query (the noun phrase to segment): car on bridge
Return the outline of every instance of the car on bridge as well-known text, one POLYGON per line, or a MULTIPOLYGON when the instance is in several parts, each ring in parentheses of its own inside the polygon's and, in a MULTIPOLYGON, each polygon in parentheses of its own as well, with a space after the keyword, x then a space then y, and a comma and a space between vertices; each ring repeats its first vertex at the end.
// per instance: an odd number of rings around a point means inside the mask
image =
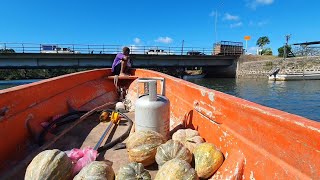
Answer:
POLYGON ((70 48, 62 48, 56 45, 42 45, 41 47, 41 51, 39 52, 44 53, 57 53, 72 54, 80 54, 80 52, 71 50, 70 48))
POLYGON ((195 56, 199 56, 206 55, 204 53, 197 51, 189 51, 188 50, 187 55, 195 56))
POLYGON ((165 50, 161 49, 151 49, 147 51, 146 54, 151 55, 174 55, 174 53, 170 52, 166 52, 165 50))

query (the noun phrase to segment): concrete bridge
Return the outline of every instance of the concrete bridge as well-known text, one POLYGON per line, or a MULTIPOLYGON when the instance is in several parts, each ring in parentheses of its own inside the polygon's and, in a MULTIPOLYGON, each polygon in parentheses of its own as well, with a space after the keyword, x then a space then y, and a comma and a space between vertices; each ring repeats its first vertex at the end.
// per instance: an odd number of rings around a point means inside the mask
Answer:
MULTIPOLYGON (((26 69, 33 68, 37 69, 44 68, 88 68, 92 67, 97 68, 111 67, 113 61, 115 57, 115 54, 70 54, 48 53, 6 53, 4 54, 0 54, 0 69, 26 69)), ((131 55, 133 60, 133 66, 136 68, 146 68, 169 67, 180 68, 197 67, 201 67, 209 72, 219 73, 220 71, 224 73, 232 74, 234 77, 236 68, 235 63, 239 56, 216 56, 206 55, 202 56, 180 55, 157 55, 135 54, 131 55)))

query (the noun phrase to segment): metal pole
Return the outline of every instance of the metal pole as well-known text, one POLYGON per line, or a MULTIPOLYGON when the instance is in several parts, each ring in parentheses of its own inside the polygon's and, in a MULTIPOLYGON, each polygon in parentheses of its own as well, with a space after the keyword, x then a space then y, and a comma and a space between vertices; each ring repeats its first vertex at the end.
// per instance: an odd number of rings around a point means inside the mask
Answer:
POLYGON ((217 42, 217 18, 218 12, 216 9, 215 18, 215 42, 217 42))
POLYGON ((286 43, 284 49, 284 61, 287 56, 286 49, 288 45, 288 42, 291 36, 291 34, 289 34, 285 36, 286 40, 286 43))
POLYGON ((107 134, 113 125, 113 124, 110 120, 110 123, 106 129, 101 137, 96 145, 95 144, 94 150, 97 150, 100 146, 105 138, 107 134))
POLYGON ((247 44, 248 40, 246 40, 246 51, 247 53, 247 48, 248 44, 248 42, 247 44))
POLYGON ((184 44, 184 40, 183 39, 182 44, 181 55, 183 55, 184 44))
POLYGON ((284 53, 283 51, 284 55, 283 53, 284 59, 285 61, 286 57, 286 43, 284 46, 284 53))

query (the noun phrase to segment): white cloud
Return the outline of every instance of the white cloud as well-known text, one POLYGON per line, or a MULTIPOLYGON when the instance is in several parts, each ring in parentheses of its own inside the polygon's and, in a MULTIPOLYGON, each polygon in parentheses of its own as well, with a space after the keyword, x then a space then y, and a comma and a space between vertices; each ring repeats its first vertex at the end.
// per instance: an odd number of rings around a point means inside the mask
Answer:
POLYGON ((242 22, 238 22, 238 23, 231 24, 230 27, 233 28, 240 27, 244 24, 242 22))
POLYGON ((257 51, 258 47, 249 47, 247 51, 246 50, 246 54, 255 54, 253 55, 257 54, 257 51))
POLYGON ((173 39, 169 37, 159 37, 159 38, 154 41, 157 42, 161 42, 159 43, 169 44, 173 42, 173 39))
POLYGON ((215 11, 213 11, 208 15, 211 16, 216 16, 216 14, 219 14, 215 11))
POLYGON ((269 23, 267 22, 269 21, 263 20, 265 21, 261 21, 256 24, 259 26, 263 26, 269 23))
POLYGON ((224 19, 226 20, 235 21, 239 20, 241 18, 239 16, 228 14, 230 13, 225 13, 224 19))
POLYGON ((255 10, 258 6, 262 6, 269 5, 273 4, 274 0, 247 0, 247 6, 255 10))
POLYGON ((140 44, 141 43, 141 39, 139 38, 134 38, 134 43, 136 44, 140 44))
POLYGON ((256 26, 261 27, 266 25, 270 22, 267 20, 264 20, 260 21, 256 23, 257 22, 251 21, 249 22, 249 26, 256 26))
POLYGON ((264 5, 268 5, 273 3, 275 1, 273 0, 256 0, 256 3, 264 5))

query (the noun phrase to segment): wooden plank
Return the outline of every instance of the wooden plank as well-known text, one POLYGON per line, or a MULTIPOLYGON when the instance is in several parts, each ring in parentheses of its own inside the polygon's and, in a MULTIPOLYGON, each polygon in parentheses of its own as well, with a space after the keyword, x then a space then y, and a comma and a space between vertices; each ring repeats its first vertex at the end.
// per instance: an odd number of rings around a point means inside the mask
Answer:
MULTIPOLYGON (((118 76, 118 79, 127 80, 133 80, 138 78, 140 77, 134 76, 118 76)), ((107 79, 115 79, 116 76, 108 76, 107 79)))

